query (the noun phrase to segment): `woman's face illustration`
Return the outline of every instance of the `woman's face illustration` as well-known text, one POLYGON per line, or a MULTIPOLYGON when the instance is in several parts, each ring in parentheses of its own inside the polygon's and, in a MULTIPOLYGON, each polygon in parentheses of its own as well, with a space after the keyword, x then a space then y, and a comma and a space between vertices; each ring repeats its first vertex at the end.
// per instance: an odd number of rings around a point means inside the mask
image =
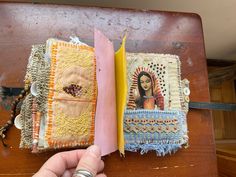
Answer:
POLYGON ((144 91, 146 91, 150 90, 152 85, 151 80, 150 78, 144 75, 140 77, 140 79, 141 87, 142 87, 144 91))

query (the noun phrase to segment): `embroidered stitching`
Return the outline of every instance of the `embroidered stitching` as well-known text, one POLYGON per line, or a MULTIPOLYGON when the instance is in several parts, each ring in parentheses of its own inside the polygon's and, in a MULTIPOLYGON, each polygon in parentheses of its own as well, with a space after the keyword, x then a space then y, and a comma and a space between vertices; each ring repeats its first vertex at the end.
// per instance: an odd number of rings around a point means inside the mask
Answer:
POLYGON ((125 149, 131 151, 141 150, 141 154, 148 152, 150 150, 155 150, 158 155, 164 155, 175 151, 180 148, 188 142, 186 117, 188 104, 188 92, 182 88, 185 87, 189 87, 188 83, 185 81, 181 81, 180 62, 178 56, 165 54, 135 53, 127 53, 128 86, 129 94, 126 110, 124 116, 125 149), (159 102, 158 107, 152 106, 156 103, 156 96, 160 96, 157 99, 159 102), (155 92, 159 94, 154 95, 155 92))
POLYGON ((63 87, 63 90, 67 93, 73 96, 73 97, 77 97, 81 95, 82 93, 82 86, 75 84, 70 84, 69 86, 63 87))
MULTIPOLYGON (((92 48, 87 46, 80 46, 62 42, 57 42, 52 44, 51 51, 52 54, 51 59, 51 70, 49 87, 48 104, 48 119, 45 138, 48 143, 49 147, 60 148, 58 147, 81 146, 85 146, 92 144, 94 139, 94 116, 95 110, 97 89, 96 86, 96 61, 94 57, 94 52, 92 48), (73 69, 73 67, 79 67, 86 68, 92 71, 86 76, 82 76, 89 79, 93 85, 89 87, 81 85, 77 83, 70 84, 65 86, 61 77, 71 70, 68 69, 73 69), (73 109, 79 106, 82 112, 78 113, 75 113, 71 112, 69 107, 72 106, 72 110, 73 109), (62 110, 66 102, 68 109, 67 113, 58 111, 54 112, 53 110, 62 110), (66 115, 69 114, 78 114, 73 117, 72 115, 66 115), (79 100, 75 98, 80 97, 79 100), (80 103, 81 101, 87 103, 80 103), (57 81, 55 84, 55 78, 57 81), (66 97, 67 94, 70 97, 66 97), (63 97, 63 92, 65 93, 63 97)), ((74 68, 79 72, 81 71, 74 68)), ((80 110, 76 109, 78 112, 80 110)), ((70 76, 70 73, 67 74, 70 76)))
POLYGON ((152 118, 149 119, 145 118, 140 118, 136 117, 134 118, 126 117, 125 122, 127 124, 141 124, 139 123, 144 124, 177 124, 178 122, 178 120, 176 118, 172 119, 167 118, 167 119, 157 118, 158 119, 152 118))
POLYGON ((188 142, 187 130, 185 114, 183 111, 173 111, 151 110, 147 110, 142 109, 138 110, 126 110, 124 117, 125 141, 125 149, 131 151, 136 151, 140 149, 142 154, 147 152, 150 150, 155 150, 158 155, 164 155, 168 153, 174 152, 182 146, 188 142))
POLYGON ((156 133, 154 132, 163 133, 168 133, 172 132, 176 133, 178 130, 179 132, 179 130, 178 126, 174 125, 164 125, 166 126, 162 125, 134 125, 134 126, 127 124, 125 124, 124 129, 126 132, 130 132, 134 131, 136 133, 141 132, 145 133, 147 132, 156 133))

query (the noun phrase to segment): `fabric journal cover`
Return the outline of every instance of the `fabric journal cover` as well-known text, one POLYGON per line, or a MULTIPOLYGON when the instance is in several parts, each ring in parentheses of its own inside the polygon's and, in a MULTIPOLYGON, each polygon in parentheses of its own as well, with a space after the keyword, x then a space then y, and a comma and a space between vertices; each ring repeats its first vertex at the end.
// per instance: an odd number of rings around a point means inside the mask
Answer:
POLYGON ((35 89, 37 89, 37 93, 33 99, 32 94, 28 95, 23 106, 25 106, 32 103, 32 107, 28 106, 25 110, 23 107, 21 115, 29 114, 29 121, 33 121, 27 126, 26 123, 27 119, 22 119, 22 126, 23 124, 22 134, 21 147, 29 147, 33 142, 33 151, 37 151, 38 149, 51 148, 71 147, 76 146, 87 146, 93 144, 94 138, 94 119, 95 115, 97 91, 96 76, 96 63, 94 49, 91 47, 83 45, 76 45, 52 39, 47 41, 47 46, 34 46, 32 55, 31 56, 28 67, 28 72, 26 78, 27 82, 35 83, 35 89), (45 52, 47 56, 44 55, 43 50, 47 50, 45 52), (50 67, 48 60, 50 60, 50 67))
POLYGON ((100 146, 102 151, 102 155, 106 155, 119 149, 120 153, 124 155, 125 150, 132 151, 136 151, 141 150, 141 154, 148 152, 150 150, 155 150, 158 155, 164 155, 168 153, 174 152, 183 145, 187 146, 188 142, 186 115, 188 111, 189 93, 190 95, 188 79, 181 80, 181 64, 178 56, 166 54, 144 53, 130 53, 126 52, 125 44, 126 38, 125 36, 119 50, 115 54, 112 42, 103 34, 98 30, 94 30, 94 48, 78 41, 67 42, 55 39, 48 39, 46 44, 38 45, 33 45, 29 59, 25 79, 25 87, 30 87, 30 92, 25 98, 22 105, 20 116, 21 137, 20 148, 31 148, 34 153, 50 149, 78 147, 81 148, 87 147, 92 144, 96 144, 100 146))
POLYGON ((188 80, 181 80, 180 63, 178 56, 166 54, 142 53, 126 53, 127 71, 127 98, 123 121, 124 128, 125 150, 132 151, 141 150, 141 154, 148 152, 150 150, 155 150, 158 155, 163 155, 174 152, 183 145, 187 146, 188 141, 186 115, 188 110, 188 99, 184 99, 184 97, 188 97, 188 93, 184 95, 183 89, 188 89, 188 80))
POLYGON ((25 78, 25 88, 30 87, 30 92, 25 98, 22 105, 18 122, 20 123, 21 135, 20 148, 30 148, 35 153, 50 149, 67 148, 83 148, 93 144, 99 145, 102 151, 102 155, 106 155, 117 150, 117 132, 116 109, 115 71, 114 50, 112 42, 98 30, 94 30, 94 41, 95 47, 91 47, 75 38, 69 42, 53 39, 48 39, 45 45, 33 45, 27 67, 25 78))

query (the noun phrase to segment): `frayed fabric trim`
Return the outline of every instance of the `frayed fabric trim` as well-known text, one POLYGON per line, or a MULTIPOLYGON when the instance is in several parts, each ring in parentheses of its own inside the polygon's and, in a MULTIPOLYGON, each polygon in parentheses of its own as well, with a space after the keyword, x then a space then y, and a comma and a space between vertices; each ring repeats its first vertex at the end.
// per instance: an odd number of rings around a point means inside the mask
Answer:
POLYGON ((181 144, 154 144, 148 143, 150 144, 126 144, 125 146, 125 150, 133 152, 136 152, 140 150, 140 154, 142 155, 148 152, 148 151, 152 151, 152 150, 156 151, 157 156, 165 156, 167 154, 172 154, 176 152, 176 151, 182 147, 181 144))

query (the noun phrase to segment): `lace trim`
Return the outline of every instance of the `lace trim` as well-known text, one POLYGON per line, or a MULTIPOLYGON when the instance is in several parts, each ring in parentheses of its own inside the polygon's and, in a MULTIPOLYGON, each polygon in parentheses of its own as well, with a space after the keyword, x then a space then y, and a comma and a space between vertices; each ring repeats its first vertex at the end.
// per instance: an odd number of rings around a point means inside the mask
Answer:
POLYGON ((132 132, 132 131, 136 133, 140 132, 144 133, 149 132, 154 133, 158 132, 156 133, 168 133, 172 132, 175 133, 179 131, 179 126, 175 125, 134 125, 134 126, 127 124, 125 124, 124 129, 127 132, 132 132))
POLYGON ((186 121, 186 113, 182 111, 172 111, 150 110, 126 110, 124 118, 125 142, 128 143, 136 143, 138 144, 144 142, 144 143, 151 142, 151 143, 158 142, 157 146, 162 142, 169 141, 167 142, 173 141, 177 141, 181 140, 180 144, 184 144, 188 141, 186 121))
POLYGON ((27 95, 21 107, 21 110, 20 115, 21 113, 20 119, 20 123, 22 128, 21 133, 20 148, 31 148, 32 144, 32 134, 33 130, 32 123, 32 107, 33 97, 30 93, 29 95, 27 95))
MULTIPOLYGON (((48 74, 50 66, 49 64, 45 62, 44 57, 45 49, 45 45, 33 45, 31 51, 30 58, 29 56, 28 63, 25 78, 25 87, 29 87, 33 82, 37 82, 37 85, 38 95, 35 100, 36 100, 38 112, 39 111, 45 114, 46 110, 46 100, 47 90, 48 74)), ((23 102, 21 109, 21 117, 20 122, 22 127, 20 147, 23 148, 30 148, 32 147, 33 135, 33 128, 32 111, 33 97, 30 93, 28 94, 23 102)))
POLYGON ((152 124, 150 125, 157 124, 177 124, 178 122, 179 121, 175 118, 166 119, 158 118, 159 119, 152 118, 146 119, 148 118, 134 118, 126 117, 125 122, 127 124, 152 124))

